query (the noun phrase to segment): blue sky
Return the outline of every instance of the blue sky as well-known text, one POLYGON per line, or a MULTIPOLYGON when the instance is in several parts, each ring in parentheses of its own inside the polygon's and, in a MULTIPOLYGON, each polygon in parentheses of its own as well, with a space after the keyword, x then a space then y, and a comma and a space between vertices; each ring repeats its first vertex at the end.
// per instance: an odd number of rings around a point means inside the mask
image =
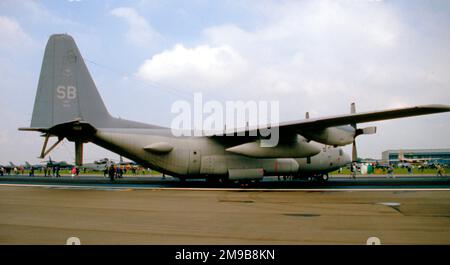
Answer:
MULTIPOLYGON (((52 33, 69 33, 74 37, 110 112, 115 116, 168 126, 174 117, 170 112, 171 104, 178 99, 190 99, 193 92, 203 92, 204 98, 222 101, 231 99, 252 100, 279 100, 281 121, 302 119, 306 110, 313 116, 324 116, 349 112, 349 102, 356 102, 358 110, 364 111, 429 103, 450 104, 450 3, 446 1, 195 1, 75 1, 32 1, 2 0, 0 4, 0 88, 0 116, 3 124, 0 128, 0 163, 29 161, 36 163, 42 140, 37 134, 18 132, 17 128, 29 125, 45 43, 52 33)), ((379 129, 378 135, 358 138, 359 154, 364 157, 380 157, 382 150, 400 148, 450 148, 449 114, 438 115, 375 123, 379 129)), ((73 161, 73 145, 66 142, 53 153, 52 158, 73 161)), ((85 159, 90 160, 112 155, 99 148, 87 145, 85 159)))

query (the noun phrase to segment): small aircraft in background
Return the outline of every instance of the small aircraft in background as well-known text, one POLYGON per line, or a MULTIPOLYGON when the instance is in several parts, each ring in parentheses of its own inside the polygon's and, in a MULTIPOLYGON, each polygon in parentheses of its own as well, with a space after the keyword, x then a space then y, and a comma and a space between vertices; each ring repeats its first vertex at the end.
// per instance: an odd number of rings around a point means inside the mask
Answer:
POLYGON ((49 160, 45 161, 46 165, 48 168, 59 167, 61 169, 69 169, 74 167, 74 165, 72 164, 67 163, 66 161, 55 161, 50 158, 52 157, 49 157, 49 160))
POLYGON ((114 164, 115 163, 111 160, 107 158, 102 158, 104 159, 97 160, 92 163, 84 163, 81 167, 80 165, 80 169, 84 170, 95 171, 103 171, 112 164, 114 164))
POLYGON ((31 164, 27 161, 25 161, 25 166, 23 167, 27 170, 32 170, 30 169, 38 170, 42 170, 45 166, 41 164, 35 164, 33 165, 31 164))

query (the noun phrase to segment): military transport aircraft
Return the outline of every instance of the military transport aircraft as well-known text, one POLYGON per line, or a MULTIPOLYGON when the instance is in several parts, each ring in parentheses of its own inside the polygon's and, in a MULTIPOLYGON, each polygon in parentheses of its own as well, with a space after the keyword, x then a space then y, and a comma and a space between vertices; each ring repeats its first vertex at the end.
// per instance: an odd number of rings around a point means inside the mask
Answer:
POLYGON ((288 175, 297 176, 306 175, 327 178, 327 173, 357 159, 355 140, 358 135, 375 133, 376 127, 357 128, 356 124, 367 122, 450 111, 450 105, 426 105, 370 112, 356 113, 353 103, 350 114, 321 118, 309 118, 302 120, 278 124, 280 140, 275 147, 263 147, 258 143, 264 138, 259 134, 250 134, 253 130, 249 128, 238 130, 231 136, 225 135, 176 137, 169 128, 112 117, 107 110, 81 55, 72 37, 66 34, 57 34, 50 37, 45 50, 30 127, 18 130, 41 132, 45 140, 40 157, 44 157, 65 138, 75 143, 76 165, 82 165, 83 143, 91 142, 128 158, 142 165, 179 178, 183 180, 187 178, 204 178, 212 180, 259 180, 266 176, 288 175), (338 147, 353 144, 352 160, 338 147), (57 141, 47 150, 49 137, 57 137, 57 141), (245 133, 245 137, 237 135, 245 133))

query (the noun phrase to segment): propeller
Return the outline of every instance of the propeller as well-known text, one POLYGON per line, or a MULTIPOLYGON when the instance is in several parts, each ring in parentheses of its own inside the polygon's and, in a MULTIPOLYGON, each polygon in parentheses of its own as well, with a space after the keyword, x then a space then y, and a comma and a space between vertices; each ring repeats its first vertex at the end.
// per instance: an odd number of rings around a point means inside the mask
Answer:
MULTIPOLYGON (((357 154, 356 137, 363 134, 375 134, 376 132, 376 127, 374 126, 363 128, 361 129, 357 128, 357 124, 355 123, 351 123, 353 124, 349 124, 355 129, 355 134, 353 139, 352 148, 352 162, 356 162, 358 158, 357 159, 357 154)), ((350 113, 352 114, 356 114, 356 107, 354 102, 352 102, 350 108, 350 113)))
MULTIPOLYGON (((358 161, 357 160, 357 154, 356 139, 358 131, 356 123, 352 123, 351 125, 355 130, 355 135, 353 139, 352 148, 352 162, 358 161)), ((356 106, 354 102, 352 102, 350 108, 350 112, 351 114, 355 114, 356 112, 356 106)))

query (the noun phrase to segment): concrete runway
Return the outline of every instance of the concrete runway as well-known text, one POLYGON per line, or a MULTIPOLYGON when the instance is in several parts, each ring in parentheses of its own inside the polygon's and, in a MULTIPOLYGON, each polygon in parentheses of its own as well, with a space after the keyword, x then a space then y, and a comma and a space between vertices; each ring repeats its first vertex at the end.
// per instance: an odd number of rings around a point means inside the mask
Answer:
POLYGON ((378 237, 382 244, 450 244, 450 192, 447 179, 435 188, 436 183, 430 183, 429 187, 421 187, 415 179, 411 185, 399 184, 388 186, 389 181, 397 184, 400 180, 384 180, 384 184, 368 188, 365 184, 355 189, 326 187, 311 189, 298 188, 286 190, 261 188, 245 189, 234 188, 182 187, 164 187, 122 183, 118 184, 95 183, 81 184, 56 181, 52 184, 36 181, 7 181, 3 177, 0 181, 0 244, 65 244, 67 238, 74 236, 80 238, 82 244, 365 244, 369 237, 378 237))
MULTIPOLYGON (((262 182, 250 184, 248 188, 253 189, 287 189, 306 190, 317 189, 385 189, 400 188, 404 189, 427 188, 433 188, 440 189, 445 188, 450 189, 450 177, 437 177, 433 175, 422 176, 414 175, 401 175, 394 178, 388 178, 382 175, 362 176, 352 179, 348 176, 340 175, 334 175, 326 182, 300 180, 286 181, 280 180, 276 177, 265 177, 262 182)), ((14 176, 13 175, 0 177, 0 185, 5 184, 49 185, 59 185, 80 186, 97 188, 101 187, 108 188, 138 188, 142 189, 149 188, 221 188, 239 188, 240 185, 233 183, 224 184, 220 183, 210 183, 202 179, 196 180, 188 180, 182 184, 177 178, 168 177, 164 178, 160 175, 146 176, 126 176, 112 182, 107 178, 98 175, 90 176, 77 176, 73 178, 69 176, 65 176, 58 178, 52 177, 36 176, 32 177, 24 175, 14 176)))

